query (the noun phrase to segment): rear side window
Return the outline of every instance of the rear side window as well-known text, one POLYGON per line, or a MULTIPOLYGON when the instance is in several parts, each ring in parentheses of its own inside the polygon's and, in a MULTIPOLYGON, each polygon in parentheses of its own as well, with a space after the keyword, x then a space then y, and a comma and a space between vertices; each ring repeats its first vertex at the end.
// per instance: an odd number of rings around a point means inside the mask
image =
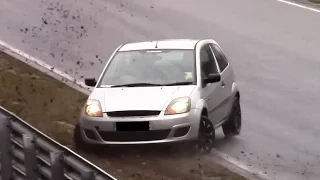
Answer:
POLYGON ((220 48, 216 45, 215 44, 211 44, 211 46, 217 61, 220 68, 221 73, 228 65, 228 62, 224 54, 220 48))

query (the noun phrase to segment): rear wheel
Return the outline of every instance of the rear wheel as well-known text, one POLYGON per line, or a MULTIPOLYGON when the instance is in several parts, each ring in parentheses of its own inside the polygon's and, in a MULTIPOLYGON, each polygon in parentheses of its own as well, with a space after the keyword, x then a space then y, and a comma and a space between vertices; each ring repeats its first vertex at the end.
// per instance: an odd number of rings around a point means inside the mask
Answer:
POLYGON ((242 121, 241 110, 240 102, 238 97, 236 97, 236 98, 233 105, 231 114, 230 115, 227 122, 224 124, 223 124, 222 128, 225 135, 226 137, 238 135, 240 134, 242 121))
POLYGON ((200 121, 199 132, 198 139, 195 146, 196 150, 202 153, 210 153, 214 145, 215 137, 215 129, 212 123, 209 118, 205 116, 201 116, 200 121))

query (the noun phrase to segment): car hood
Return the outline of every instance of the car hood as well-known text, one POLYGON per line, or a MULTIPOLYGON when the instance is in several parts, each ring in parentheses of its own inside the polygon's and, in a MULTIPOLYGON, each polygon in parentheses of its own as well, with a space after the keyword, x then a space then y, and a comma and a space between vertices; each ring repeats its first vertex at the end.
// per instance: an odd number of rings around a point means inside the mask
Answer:
POLYGON ((152 87, 128 87, 106 88, 98 88, 93 91, 95 91, 91 98, 93 98, 99 94, 99 100, 103 102, 101 102, 102 108, 105 112, 115 111, 134 110, 162 110, 166 104, 173 99, 177 97, 189 96, 194 89, 196 85, 187 85, 183 86, 164 86, 158 87, 160 86, 152 87))

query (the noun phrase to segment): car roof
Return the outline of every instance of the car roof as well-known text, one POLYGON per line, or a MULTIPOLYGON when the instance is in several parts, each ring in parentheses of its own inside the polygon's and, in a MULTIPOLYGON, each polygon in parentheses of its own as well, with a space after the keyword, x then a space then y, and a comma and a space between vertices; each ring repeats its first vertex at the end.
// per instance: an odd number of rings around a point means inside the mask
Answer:
POLYGON ((149 49, 147 50, 166 49, 194 49, 196 45, 200 40, 198 39, 164 39, 160 40, 145 41, 139 42, 130 42, 123 45, 118 51, 127 51, 140 50, 144 50, 149 49))

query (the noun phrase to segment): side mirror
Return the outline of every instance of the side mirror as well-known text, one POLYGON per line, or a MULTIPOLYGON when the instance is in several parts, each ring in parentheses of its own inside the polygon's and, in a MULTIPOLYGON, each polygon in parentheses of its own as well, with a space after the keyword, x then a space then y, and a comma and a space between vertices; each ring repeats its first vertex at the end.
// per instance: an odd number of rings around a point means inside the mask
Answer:
POLYGON ((85 85, 93 87, 97 84, 97 82, 95 78, 85 78, 85 85))
POLYGON ((205 84, 219 82, 221 79, 221 75, 219 74, 209 74, 209 76, 202 81, 205 83, 205 84))

